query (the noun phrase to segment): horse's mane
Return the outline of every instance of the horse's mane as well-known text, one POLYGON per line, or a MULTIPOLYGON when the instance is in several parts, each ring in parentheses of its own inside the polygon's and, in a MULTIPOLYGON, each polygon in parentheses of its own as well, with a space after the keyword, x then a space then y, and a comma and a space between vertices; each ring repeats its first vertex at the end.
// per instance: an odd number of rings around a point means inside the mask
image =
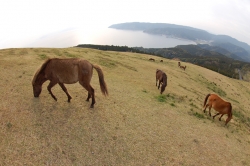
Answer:
POLYGON ((32 81, 32 85, 34 85, 38 75, 42 72, 50 61, 52 59, 47 59, 42 65, 36 72, 34 76, 32 81))

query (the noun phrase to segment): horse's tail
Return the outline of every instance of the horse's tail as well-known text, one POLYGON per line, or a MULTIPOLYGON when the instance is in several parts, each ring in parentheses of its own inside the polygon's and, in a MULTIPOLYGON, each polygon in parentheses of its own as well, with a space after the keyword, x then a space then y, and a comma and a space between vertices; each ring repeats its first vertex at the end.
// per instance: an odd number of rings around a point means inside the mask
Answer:
POLYGON ((228 117, 225 123, 226 126, 227 124, 232 118, 232 106, 230 102, 229 105, 228 117))
POLYGON ((105 96, 108 95, 108 91, 107 86, 104 80, 104 75, 101 68, 97 65, 93 65, 93 66, 96 70, 98 74, 99 78, 100 87, 102 92, 105 96))
POLYGON ((212 94, 208 94, 205 98, 203 107, 205 107, 206 103, 207 103, 208 97, 212 94))

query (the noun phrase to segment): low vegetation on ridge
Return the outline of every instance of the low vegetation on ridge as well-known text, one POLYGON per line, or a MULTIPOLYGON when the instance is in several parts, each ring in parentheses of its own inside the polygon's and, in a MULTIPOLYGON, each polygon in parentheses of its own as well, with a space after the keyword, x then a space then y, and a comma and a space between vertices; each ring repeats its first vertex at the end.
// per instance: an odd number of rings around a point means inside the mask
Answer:
MULTIPOLYGON (((0 108, 0 165, 250 165, 250 115, 250 86, 249 82, 230 78, 197 65, 181 61, 182 65, 188 66, 185 71, 180 69, 176 60, 139 53, 108 51, 86 48, 75 47, 73 48, 34 48, 4 49, 0 50, 0 95, 1 99, 0 108), (46 59, 55 57, 60 58, 69 58, 76 57, 86 59, 92 63, 100 65, 104 73, 104 77, 108 87, 109 97, 104 97, 101 92, 97 73, 94 70, 91 84, 95 90, 96 102, 94 110, 89 108, 89 103, 85 101, 87 97, 87 91, 77 84, 65 85, 72 97, 71 102, 67 103, 67 97, 58 85, 52 88, 53 93, 57 96, 57 102, 52 99, 47 90, 48 81, 43 85, 43 89, 39 98, 34 98, 32 88, 31 81, 35 72, 46 59), (224 127, 226 115, 219 121, 217 116, 214 120, 206 113, 201 112, 205 96, 209 93, 217 93, 224 99, 232 103, 233 109, 233 119, 224 127), (161 69, 168 75, 168 85, 162 95, 156 86, 155 73, 157 69, 161 69), (154 62, 148 58, 155 58, 154 62)), ((217 113, 212 109, 212 115, 217 113)))

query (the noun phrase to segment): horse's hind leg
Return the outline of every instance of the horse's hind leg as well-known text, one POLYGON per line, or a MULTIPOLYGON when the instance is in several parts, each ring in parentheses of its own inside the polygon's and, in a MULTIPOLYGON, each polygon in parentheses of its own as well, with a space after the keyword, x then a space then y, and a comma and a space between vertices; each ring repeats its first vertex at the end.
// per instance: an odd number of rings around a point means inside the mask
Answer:
POLYGON ((47 89, 49 92, 50 95, 51 93, 52 99, 53 97, 56 102, 57 100, 57 99, 54 95, 51 90, 51 88, 57 84, 58 83, 54 81, 50 81, 49 86, 48 84, 47 89))
POLYGON ((68 98, 68 101, 69 103, 72 98, 69 94, 66 88, 63 83, 59 83, 59 84, 64 92, 65 92, 68 98))
MULTIPOLYGON (((219 113, 217 113, 217 114, 213 116, 213 119, 217 116, 221 114, 219 113)), ((220 121, 221 119, 221 118, 223 115, 223 113, 219 119, 220 121)))
POLYGON ((80 83, 88 92, 88 96, 86 100, 86 101, 90 101, 89 100, 92 96, 92 102, 90 108, 94 108, 95 101, 94 90, 90 84, 88 85, 85 84, 81 82, 80 83))
POLYGON ((86 100, 87 101, 89 101, 90 97, 91 99, 91 95, 88 91, 88 96, 86 100))
POLYGON ((203 110, 204 114, 206 110, 206 109, 209 105, 210 104, 206 104, 204 109, 203 110))
POLYGON ((211 111, 212 105, 209 105, 209 114, 211 118, 211 111))
POLYGON ((95 100, 94 89, 90 86, 89 85, 88 96, 87 101, 91 96, 92 98, 92 102, 90 108, 94 108, 95 100))

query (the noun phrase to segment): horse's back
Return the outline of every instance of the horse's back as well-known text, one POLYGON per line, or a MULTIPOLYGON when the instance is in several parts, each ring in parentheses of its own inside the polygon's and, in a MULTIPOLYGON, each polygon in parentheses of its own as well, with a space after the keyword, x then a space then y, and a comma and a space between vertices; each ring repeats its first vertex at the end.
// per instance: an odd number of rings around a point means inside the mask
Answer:
POLYGON ((211 102, 213 108, 217 111, 221 113, 222 113, 226 114, 229 110, 231 107, 231 103, 228 102, 222 99, 222 98, 215 94, 211 94, 209 97, 209 102, 211 102))
POLYGON ((80 60, 76 58, 68 59, 63 59, 53 58, 55 59, 51 59, 51 60, 47 67, 47 76, 52 78, 48 78, 50 79, 58 79, 59 82, 68 84, 75 83, 79 80, 78 75, 79 65, 80 60))

